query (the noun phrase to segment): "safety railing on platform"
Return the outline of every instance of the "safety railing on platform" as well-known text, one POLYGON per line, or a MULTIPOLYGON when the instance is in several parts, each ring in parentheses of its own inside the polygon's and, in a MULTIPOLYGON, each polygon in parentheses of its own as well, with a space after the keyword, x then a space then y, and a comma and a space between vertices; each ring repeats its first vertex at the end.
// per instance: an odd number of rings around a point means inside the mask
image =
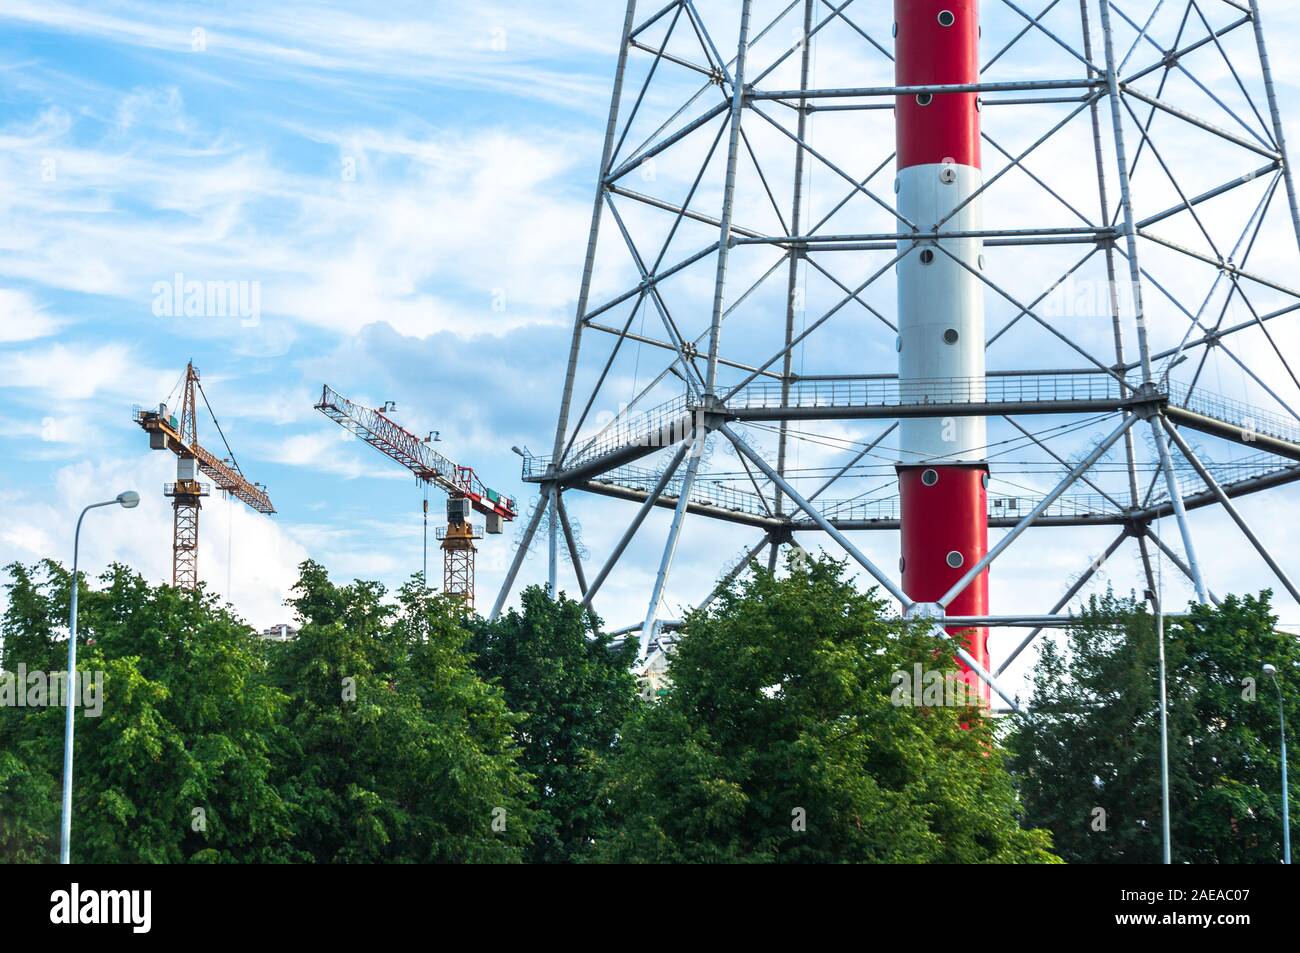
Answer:
MULTIPOLYGON (((772 497, 706 477, 696 479, 690 496, 692 502, 754 517, 769 518, 773 517, 772 497)), ((817 501, 818 513, 836 524, 884 522, 897 522, 900 518, 900 499, 896 496, 817 501)), ((1043 514, 1045 518, 1110 520, 1122 516, 1128 493, 1117 491, 1108 496, 1095 492, 1068 492, 1053 502, 1043 514)), ((1230 493, 1236 485, 1290 470, 1300 479, 1300 465, 1263 452, 1241 460, 1205 464, 1217 482, 1230 493)), ((988 497, 989 519, 1020 520, 1043 500, 1043 493, 999 493, 991 490, 988 497)), ((648 494, 657 483, 661 470, 626 465, 604 474, 592 482, 648 494)), ((1206 486, 1188 464, 1176 473, 1181 492, 1186 498, 1206 491, 1206 486)), ((680 495, 683 477, 679 472, 669 481, 663 495, 674 502, 680 495)), ((1169 499, 1164 482, 1159 480, 1149 502, 1157 505, 1169 499)), ((806 515, 794 509, 787 499, 783 516, 796 522, 807 522, 806 515)), ((766 491, 771 485, 760 484, 766 491)))
MULTIPOLYGON (((743 489, 722 481, 701 478, 694 482, 690 497, 692 502, 754 516, 771 516, 771 500, 764 501, 751 489, 743 489)), ((650 493, 659 479, 662 471, 633 466, 624 466, 600 475, 593 483, 607 484, 642 493, 650 493)), ((680 469, 668 482, 663 492, 664 497, 675 500, 680 496, 685 475, 680 469)))
MULTIPOLYGON (((694 483, 690 496, 691 502, 758 518, 772 518, 774 514, 772 497, 761 497, 752 490, 737 487, 722 481, 699 478, 694 483)), ((818 501, 817 509, 822 516, 836 523, 896 522, 901 518, 898 495, 884 497, 818 501)), ((1100 493, 1066 494, 1055 501, 1045 514, 1050 517, 1089 517, 1106 518, 1120 515, 1120 510, 1100 493)), ((652 469, 628 466, 605 473, 592 482, 644 494, 651 492, 661 473, 652 469)), ((1042 500, 1042 495, 1028 494, 990 494, 988 505, 989 516, 1019 518, 1030 512, 1042 500)), ((664 499, 674 501, 680 496, 683 476, 678 473, 668 482, 663 494, 664 499)), ((807 521, 807 516, 793 507, 787 499, 783 516, 796 522, 807 521)))
POLYGON ((894 378, 809 380, 790 383, 787 403, 783 404, 783 388, 779 382, 764 381, 751 383, 726 402, 730 409, 830 408, 835 407, 894 407, 935 404, 1043 403, 1048 402, 1071 403, 1119 400, 1123 396, 1120 382, 1111 376, 1098 373, 1001 376, 970 378, 947 378, 901 381, 894 378))
POLYGON ((1190 393, 1186 385, 1175 382, 1170 387, 1170 403, 1190 411, 1238 427, 1245 433, 1257 433, 1300 444, 1300 421, 1261 409, 1243 401, 1206 392, 1198 388, 1190 393))
MULTIPOLYGON (((1206 467, 1219 485, 1229 491, 1237 486, 1277 474, 1290 472, 1300 477, 1300 464, 1269 453, 1257 453, 1238 460, 1223 462, 1204 461, 1206 467)), ((1175 475, 1181 495, 1185 498, 1211 491, 1190 463, 1182 459, 1181 455, 1174 454, 1175 475)), ((1162 503, 1168 500, 1167 483, 1162 479, 1157 484, 1151 500, 1156 503, 1162 503)))
MULTIPOLYGON (((866 407, 897 407, 933 404, 1059 404, 1062 412, 1068 412, 1071 404, 1117 401, 1134 392, 1109 374, 1073 374, 996 375, 985 378, 949 378, 900 382, 896 379, 837 379, 793 382, 784 396, 780 382, 754 381, 728 400, 728 410, 763 410, 866 407)), ((668 446, 688 437, 693 407, 684 393, 645 411, 622 414, 591 435, 575 441, 565 460, 563 469, 573 469, 629 446, 668 446)), ((1186 385, 1174 382, 1166 393, 1171 404, 1242 429, 1300 444, 1300 422, 1240 401, 1197 389, 1190 394, 1186 385)), ((551 458, 525 453, 523 475, 527 481, 544 478, 551 458)))
MULTIPOLYGON (((564 469, 572 469, 629 446, 669 446, 689 436, 689 425, 681 424, 689 411, 686 395, 681 395, 646 410, 632 413, 625 412, 599 428, 595 433, 577 438, 564 459, 564 469)), ((538 480, 545 476, 552 457, 525 453, 523 475, 524 480, 538 480)))

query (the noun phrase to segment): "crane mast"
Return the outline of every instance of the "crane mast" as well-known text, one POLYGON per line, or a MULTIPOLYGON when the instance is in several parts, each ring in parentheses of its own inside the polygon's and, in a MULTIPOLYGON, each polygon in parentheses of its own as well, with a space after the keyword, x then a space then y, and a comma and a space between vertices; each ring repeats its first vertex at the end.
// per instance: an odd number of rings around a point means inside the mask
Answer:
POLYGON ((487 534, 501 534, 505 522, 514 520, 517 514, 515 500, 485 486, 471 467, 460 466, 436 451, 424 440, 397 424, 381 411, 353 402, 326 385, 316 409, 382 453, 410 470, 418 480, 443 490, 447 495, 447 525, 436 530, 444 557, 443 592, 461 600, 471 609, 474 605, 476 540, 483 537, 483 531, 470 522, 471 510, 484 515, 487 534))

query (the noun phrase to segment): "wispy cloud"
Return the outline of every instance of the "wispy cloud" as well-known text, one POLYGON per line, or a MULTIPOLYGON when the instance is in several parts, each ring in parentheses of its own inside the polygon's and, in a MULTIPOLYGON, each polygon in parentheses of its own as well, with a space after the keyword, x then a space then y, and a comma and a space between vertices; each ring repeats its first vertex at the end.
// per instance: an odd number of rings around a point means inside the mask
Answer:
POLYGON ((28 341, 54 334, 61 326, 61 322, 39 306, 30 294, 13 289, 0 289, 0 344, 28 341))
POLYGON ((149 319, 153 284, 180 272, 188 279, 257 281, 266 318, 349 333, 375 321, 385 321, 407 334, 506 332, 524 322, 552 319, 572 294, 577 249, 555 238, 581 229, 586 206, 566 185, 578 151, 562 132, 489 130, 466 134, 424 128, 420 134, 355 127, 306 129, 322 172, 310 174, 287 169, 256 146, 199 131, 173 90, 127 93, 118 106, 119 121, 95 143, 95 131, 57 107, 1 131, 12 228, 0 240, 0 274, 57 289, 117 297, 142 320, 149 319), (123 122, 139 127, 150 143, 119 144, 115 135, 123 122))
POLYGON ((165 3, 118 2, 111 12, 88 10, 68 3, 13 0, 0 7, 0 17, 30 27, 91 37, 111 43, 178 55, 207 56, 279 73, 294 70, 325 74, 369 74, 373 77, 482 90, 541 100, 586 111, 593 100, 598 101, 605 85, 599 70, 574 71, 571 60, 567 68, 556 65, 567 57, 609 57, 609 46, 600 35, 573 22, 538 14, 525 4, 440 5, 435 14, 428 4, 401 2, 386 5, 383 18, 316 3, 286 3, 270 7, 237 3, 205 5, 201 8, 165 3))

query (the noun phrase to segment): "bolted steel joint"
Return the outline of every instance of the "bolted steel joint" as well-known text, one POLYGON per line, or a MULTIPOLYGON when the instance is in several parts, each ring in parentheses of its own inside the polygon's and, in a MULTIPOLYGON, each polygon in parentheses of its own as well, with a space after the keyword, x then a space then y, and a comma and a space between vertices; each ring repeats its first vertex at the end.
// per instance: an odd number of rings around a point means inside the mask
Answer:
POLYGON ((909 620, 942 623, 946 616, 946 609, 940 603, 913 602, 904 612, 904 617, 909 620))

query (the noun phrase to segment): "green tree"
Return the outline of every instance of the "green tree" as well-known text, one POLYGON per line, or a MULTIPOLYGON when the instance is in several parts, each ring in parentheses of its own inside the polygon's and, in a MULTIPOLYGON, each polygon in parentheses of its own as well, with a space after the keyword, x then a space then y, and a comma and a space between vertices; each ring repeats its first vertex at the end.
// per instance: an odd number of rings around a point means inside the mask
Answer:
POLYGON ((1047 833, 1021 829, 1016 798, 988 720, 973 708, 900 706, 890 699, 900 673, 913 673, 915 665, 954 672, 951 648, 916 627, 886 620, 884 604, 874 592, 861 594, 845 576, 843 564, 825 558, 800 564, 792 562, 784 579, 755 567, 751 577, 723 592, 708 611, 690 614, 671 666, 672 689, 664 701, 637 709, 612 760, 608 793, 620 821, 598 845, 598 856, 605 860, 664 862, 1054 862, 1047 833))
MULTIPOLYGON (((1051 829, 1058 852, 1069 861, 1087 863, 1154 863, 1161 857, 1158 666, 1154 617, 1133 599, 1108 595, 1093 599, 1062 645, 1045 641, 1036 666, 1030 714, 1021 721, 1009 743, 1029 822, 1051 829)), ((1300 650, 1294 637, 1277 631, 1267 595, 1226 598, 1221 607, 1191 606, 1189 619, 1168 620, 1165 639, 1170 749, 1171 839, 1175 863, 1275 863, 1281 856, 1280 777, 1277 692, 1259 671, 1266 661, 1280 669, 1288 723, 1300 720, 1300 650)))
POLYGON ((615 649, 608 637, 595 632, 595 618, 579 603, 563 597, 553 601, 542 587, 530 587, 522 593, 521 606, 491 623, 479 622, 472 644, 478 671, 501 686, 510 709, 520 716, 516 736, 522 752, 522 765, 534 777, 532 802, 540 815, 529 858, 535 862, 567 862, 583 855, 608 824, 608 805, 601 796, 604 762, 617 742, 619 729, 638 701, 636 682, 631 672, 636 646, 630 641, 615 649))
POLYGON ((30 567, 15 562, 4 568, 11 580, 6 584, 7 606, 0 627, 0 669, 14 671, 20 663, 39 670, 55 669, 66 657, 66 643, 63 639, 67 624, 69 581, 70 574, 54 561, 46 560, 30 567))
MULTIPOLYGON (((59 755, 49 718, 38 728, 33 720, 41 710, 0 705, 0 862, 35 863, 57 860, 57 835, 59 820, 59 776, 52 771, 59 755)), ((67 573, 55 563, 48 561, 29 567, 16 563, 8 566, 7 605, 0 627, 0 677, 10 676, 16 680, 21 667, 46 672, 56 667, 60 651, 56 620, 61 608, 55 598, 60 589, 66 590, 67 573)))
MULTIPOLYGON (((96 590, 80 582, 78 672, 93 685, 102 677, 103 704, 80 708, 77 714, 72 857, 81 862, 273 861, 285 858, 290 834, 287 811, 271 781, 270 748, 284 698, 265 682, 265 662, 255 635, 205 593, 151 586, 124 566, 112 566, 96 590)), ((0 708, 0 850, 18 860, 52 860, 57 854, 59 789, 62 777, 63 707, 0 708)), ((71 579, 60 567, 47 562, 42 580, 35 571, 10 566, 10 601, 4 622, 6 669, 61 673, 66 662, 66 616, 71 579)))
POLYGON ((283 790, 293 807, 298 849, 318 862, 503 862, 521 859, 533 825, 527 774, 520 768, 512 732, 515 720, 500 693, 472 670, 461 607, 413 583, 400 590, 397 607, 386 601, 383 587, 367 581, 335 586, 320 565, 304 562, 291 604, 301 624, 297 639, 275 647, 273 668, 277 684, 290 696, 283 790))

